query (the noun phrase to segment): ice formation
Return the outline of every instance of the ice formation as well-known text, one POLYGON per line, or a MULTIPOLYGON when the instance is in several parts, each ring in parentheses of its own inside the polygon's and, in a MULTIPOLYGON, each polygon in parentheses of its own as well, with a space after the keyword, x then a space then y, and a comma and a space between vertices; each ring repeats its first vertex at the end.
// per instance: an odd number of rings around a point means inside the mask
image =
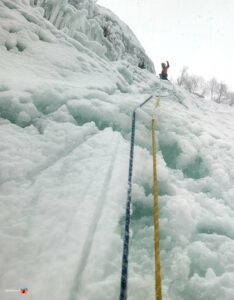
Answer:
POLYGON ((149 58, 129 27, 125 24, 116 16, 112 12, 105 8, 99 6, 90 0, 55 0, 35 0, 30 2, 32 5, 40 8, 43 15, 48 20, 57 28, 63 31, 74 39, 93 51, 101 57, 107 58, 112 61, 121 60, 121 59, 126 60, 135 65, 141 66, 154 73, 154 66, 152 62, 149 58))
MULTIPOLYGON (((0 299, 15 299, 19 296, 9 291, 27 287, 29 292, 25 297, 34 300, 118 300, 122 249, 122 233, 126 199, 131 119, 132 110, 150 95, 161 94, 161 103, 158 113, 157 142, 158 177, 159 185, 161 253, 163 300, 212 300, 217 299, 234 300, 234 203, 234 137, 233 108, 199 99, 168 83, 162 83, 155 77, 153 65, 128 27, 109 11, 90 1, 55 1, 1 0, 0 5, 0 132, 1 136, 0 149, 0 206, 1 237, 0 242, 0 299), (144 61, 145 69, 137 67, 144 61)), ((129 300, 155 299, 154 284, 151 130, 150 126, 153 106, 152 101, 137 113, 136 146, 134 165, 132 217, 129 265, 129 300)))

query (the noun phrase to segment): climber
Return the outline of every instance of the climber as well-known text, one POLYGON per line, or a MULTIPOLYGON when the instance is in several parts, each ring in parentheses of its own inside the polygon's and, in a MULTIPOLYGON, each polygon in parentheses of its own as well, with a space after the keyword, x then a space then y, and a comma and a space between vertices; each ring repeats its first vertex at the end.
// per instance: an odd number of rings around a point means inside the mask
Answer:
POLYGON ((167 65, 164 63, 161 64, 162 68, 161 74, 159 74, 160 78, 164 80, 169 80, 167 78, 168 76, 167 71, 170 66, 168 61, 167 60, 167 65))

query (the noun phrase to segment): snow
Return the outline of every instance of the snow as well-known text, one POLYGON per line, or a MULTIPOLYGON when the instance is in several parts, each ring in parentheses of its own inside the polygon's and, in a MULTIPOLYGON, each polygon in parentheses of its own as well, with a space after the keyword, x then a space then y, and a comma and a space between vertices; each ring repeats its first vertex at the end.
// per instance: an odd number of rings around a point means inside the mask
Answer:
MULTIPOLYGON (((232 107, 214 103, 190 95, 182 89, 167 82, 160 82, 153 73, 153 66, 129 28, 110 12, 90 1, 51 1, 3 0, 0 4, 1 17, 0 26, 0 132, 1 136, 0 151, 0 222, 1 226, 0 285, 0 299, 17 299, 19 294, 6 291, 26 286, 29 290, 28 299, 95 300, 118 299, 119 292, 124 216, 126 203, 131 117, 133 109, 151 95, 161 95, 161 102, 157 114, 157 155, 160 216, 160 235, 163 299, 170 300, 211 300, 220 298, 233 300, 234 294, 234 215, 233 211, 234 153, 234 111, 232 107), (101 22, 109 22, 114 37, 102 44, 104 37, 101 22), (142 53, 148 66, 144 71, 137 67, 140 57, 137 53, 142 53), (123 45, 127 38, 129 42, 122 48, 115 47, 118 39, 123 45)), ((151 121, 154 104, 153 100, 137 112, 135 157, 134 162, 133 193, 129 266, 129 283, 128 300, 155 299, 154 288, 153 207, 152 182, 151 121)))

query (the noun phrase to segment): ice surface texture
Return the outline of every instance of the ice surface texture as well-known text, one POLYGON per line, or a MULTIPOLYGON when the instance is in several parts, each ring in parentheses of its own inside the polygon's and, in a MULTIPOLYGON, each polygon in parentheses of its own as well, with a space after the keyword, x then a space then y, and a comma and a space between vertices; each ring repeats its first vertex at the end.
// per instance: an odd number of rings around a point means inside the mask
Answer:
POLYGON ((144 67, 154 73, 154 66, 152 62, 146 54, 144 50, 129 27, 125 24, 109 10, 99 6, 94 1, 80 0, 68 0, 36 0, 31 2, 34 6, 42 8, 44 17, 50 21, 55 27, 62 30, 74 39, 93 51, 101 57, 107 58, 112 61, 120 60, 121 59, 129 61, 132 65, 140 65, 144 64, 144 67))
MULTIPOLYGON (((122 233, 126 199, 131 119, 133 109, 151 94, 163 93, 158 113, 157 146, 160 216, 161 261, 163 277, 163 292, 165 300, 212 300, 220 298, 234 300, 234 215, 233 211, 234 153, 234 112, 232 108, 198 99, 169 83, 160 83, 153 73, 153 67, 129 29, 110 12, 89 1, 53 1, 1 0, 0 5, 0 165, 0 223, 1 227, 0 248, 0 299, 12 300, 19 296, 4 290, 27 286, 29 290, 28 298, 35 300, 103 300, 118 299, 122 250, 122 233), (147 67, 146 71, 138 68, 139 53, 143 54, 147 67), (111 21, 111 33, 102 26, 111 21), (125 48, 116 46, 117 40, 123 43, 127 39, 125 48), (111 36, 122 31, 122 36, 111 36)), ((137 113, 130 254, 129 261, 129 300, 154 299, 153 218, 151 136, 151 118, 153 103, 149 103, 137 113)))

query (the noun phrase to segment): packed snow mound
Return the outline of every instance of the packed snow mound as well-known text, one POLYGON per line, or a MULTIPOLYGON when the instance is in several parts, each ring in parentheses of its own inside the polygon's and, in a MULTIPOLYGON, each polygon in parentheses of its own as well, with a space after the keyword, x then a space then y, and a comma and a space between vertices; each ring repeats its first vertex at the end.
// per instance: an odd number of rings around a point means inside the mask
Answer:
POLYGON ((43 16, 48 20, 57 28, 61 30, 86 47, 93 51, 101 57, 106 58, 112 61, 125 60, 134 65, 145 68, 154 73, 154 66, 130 28, 109 10, 98 5, 92 0, 31 0, 31 5, 39 8, 43 16))
MULTIPOLYGON (((118 299, 119 294, 123 221, 126 202, 131 118, 134 108, 151 95, 160 95, 161 103, 157 115, 157 155, 160 216, 160 232, 163 300, 212 300, 217 299, 234 300, 234 215, 233 211, 234 153, 234 112, 233 108, 196 98, 168 82, 162 82, 150 72, 139 68, 126 60, 110 60, 96 51, 90 45, 76 39, 67 30, 61 30, 46 19, 45 15, 69 24, 70 16, 58 19, 68 6, 74 12, 81 9, 89 11, 88 7, 97 7, 91 2, 64 2, 64 10, 60 10, 62 2, 51 1, 1 0, 0 5, 0 136, 0 222, 1 230, 0 249, 0 299, 12 300, 19 297, 11 289, 16 290, 23 286, 29 288, 28 300, 103 300, 118 299)), ((129 262, 129 300, 155 299, 154 288, 153 220, 151 122, 154 104, 153 100, 137 112, 131 224, 131 238, 129 262)), ((129 32, 127 28, 124 34, 128 37, 129 32)))

